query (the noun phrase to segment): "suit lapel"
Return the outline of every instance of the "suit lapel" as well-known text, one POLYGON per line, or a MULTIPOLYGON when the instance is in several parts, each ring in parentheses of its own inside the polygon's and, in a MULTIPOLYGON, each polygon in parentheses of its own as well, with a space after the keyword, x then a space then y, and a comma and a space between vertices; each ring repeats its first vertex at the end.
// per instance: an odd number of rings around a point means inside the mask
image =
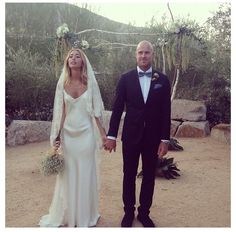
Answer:
POLYGON ((132 80, 133 84, 134 87, 136 92, 137 92, 137 100, 143 104, 145 104, 143 97, 141 88, 140 84, 137 70, 134 70, 134 72, 132 76, 132 80))
POLYGON ((151 82, 149 90, 147 99, 146 104, 147 104, 151 95, 155 84, 158 83, 158 80, 153 80, 154 73, 158 73, 157 72, 156 70, 152 70, 152 73, 151 82))

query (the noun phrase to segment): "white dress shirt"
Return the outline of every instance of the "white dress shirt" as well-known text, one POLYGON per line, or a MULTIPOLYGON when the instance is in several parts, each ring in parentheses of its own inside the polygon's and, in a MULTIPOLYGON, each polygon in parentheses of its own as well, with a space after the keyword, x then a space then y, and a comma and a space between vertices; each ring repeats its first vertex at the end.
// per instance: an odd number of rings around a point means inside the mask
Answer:
MULTIPOLYGON (((151 83, 151 78, 145 75, 141 77, 139 77, 139 81, 141 88, 144 101, 146 103, 150 87, 151 83)), ((143 72, 145 71, 141 70, 137 65, 137 70, 138 74, 139 72, 143 72)), ((147 71, 144 72, 153 72, 152 71, 152 67, 150 67, 147 71)))

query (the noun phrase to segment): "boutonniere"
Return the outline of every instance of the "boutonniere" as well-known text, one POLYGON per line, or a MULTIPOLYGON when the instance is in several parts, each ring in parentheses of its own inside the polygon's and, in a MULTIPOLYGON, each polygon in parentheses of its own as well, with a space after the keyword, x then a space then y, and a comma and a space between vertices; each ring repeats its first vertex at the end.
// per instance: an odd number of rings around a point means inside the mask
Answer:
POLYGON ((159 74, 155 72, 153 75, 152 79, 150 80, 154 81, 158 79, 159 78, 159 74))

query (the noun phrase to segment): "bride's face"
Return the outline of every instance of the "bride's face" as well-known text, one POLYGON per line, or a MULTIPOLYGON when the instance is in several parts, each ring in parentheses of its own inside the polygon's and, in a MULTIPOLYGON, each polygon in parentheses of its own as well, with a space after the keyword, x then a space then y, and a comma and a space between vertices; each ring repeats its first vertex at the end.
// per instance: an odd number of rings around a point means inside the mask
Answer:
POLYGON ((83 61, 82 63, 81 53, 80 55, 79 51, 75 51, 77 50, 73 51, 72 51, 69 56, 68 60, 68 64, 69 68, 70 68, 79 69, 77 68, 81 69, 83 61))

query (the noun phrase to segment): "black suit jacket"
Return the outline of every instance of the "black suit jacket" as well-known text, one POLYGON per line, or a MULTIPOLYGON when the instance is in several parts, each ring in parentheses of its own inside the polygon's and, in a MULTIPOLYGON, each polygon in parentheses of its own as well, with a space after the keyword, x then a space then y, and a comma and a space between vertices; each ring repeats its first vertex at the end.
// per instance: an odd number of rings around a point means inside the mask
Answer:
POLYGON ((156 79, 152 79, 148 96, 146 103, 144 102, 138 76, 137 69, 134 69, 122 75, 118 83, 115 96, 108 134, 108 136, 112 136, 117 137, 121 116, 125 108, 126 110, 126 114, 125 116, 122 134, 122 141, 131 144, 138 144, 144 136, 151 144, 155 145, 159 144, 160 140, 163 139, 169 140, 170 136, 170 85, 167 77, 163 74, 153 69, 152 76, 154 77, 153 73, 158 73, 159 77, 156 79))

